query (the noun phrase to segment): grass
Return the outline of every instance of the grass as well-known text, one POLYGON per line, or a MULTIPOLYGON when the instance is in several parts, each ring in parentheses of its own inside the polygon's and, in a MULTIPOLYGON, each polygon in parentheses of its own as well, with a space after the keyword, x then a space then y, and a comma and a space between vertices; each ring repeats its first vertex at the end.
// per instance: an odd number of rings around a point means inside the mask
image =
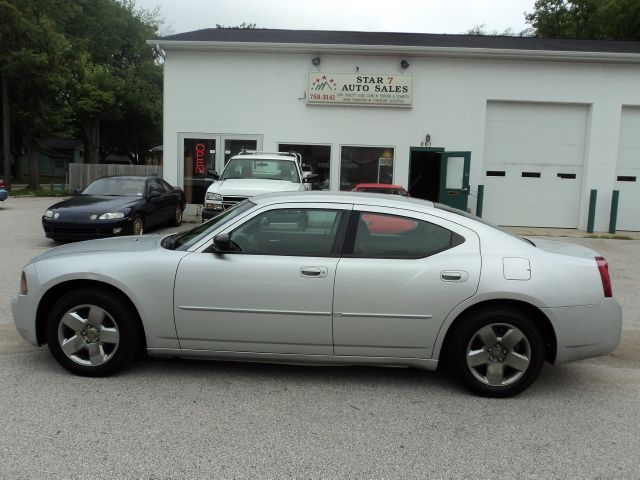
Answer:
POLYGON ((69 194, 65 192, 61 192, 60 190, 51 190, 48 188, 44 189, 42 188, 34 190, 29 188, 22 189, 14 189, 10 192, 10 196, 16 197, 23 196, 36 196, 40 197, 63 196, 68 196, 69 194))

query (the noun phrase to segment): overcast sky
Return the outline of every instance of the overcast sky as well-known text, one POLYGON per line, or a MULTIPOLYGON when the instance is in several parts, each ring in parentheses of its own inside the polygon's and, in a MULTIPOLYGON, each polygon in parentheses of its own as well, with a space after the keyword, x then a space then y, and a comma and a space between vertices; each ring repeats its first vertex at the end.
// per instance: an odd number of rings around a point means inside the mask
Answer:
POLYGON ((502 32, 509 28, 518 33, 529 26, 525 24, 524 13, 533 11, 534 0, 326 0, 319 1, 300 0, 135 0, 138 7, 150 10, 159 5, 161 16, 166 19, 161 34, 178 33, 213 27, 217 24, 228 26, 254 22, 260 28, 374 31, 430 33, 464 33, 475 26, 485 24, 487 30, 502 32))

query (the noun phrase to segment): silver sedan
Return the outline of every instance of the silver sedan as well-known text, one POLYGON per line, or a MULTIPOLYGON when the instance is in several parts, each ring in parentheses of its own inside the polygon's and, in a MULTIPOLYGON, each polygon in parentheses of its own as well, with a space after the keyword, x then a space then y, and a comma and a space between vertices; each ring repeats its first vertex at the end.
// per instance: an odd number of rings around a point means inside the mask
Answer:
POLYGON ((444 363, 467 389, 484 396, 507 397, 523 391, 536 379, 545 361, 555 364, 606 354, 614 349, 620 341, 622 312, 612 293, 607 264, 597 253, 577 245, 519 238, 465 213, 423 200, 359 193, 304 192, 255 196, 192 230, 163 237, 129 237, 82 242, 57 247, 37 257, 23 268, 21 290, 12 303, 15 324, 23 337, 36 346, 47 343, 55 359, 70 372, 88 376, 106 376, 128 365, 141 348, 153 356, 312 364, 365 364, 414 367, 431 370, 444 363))

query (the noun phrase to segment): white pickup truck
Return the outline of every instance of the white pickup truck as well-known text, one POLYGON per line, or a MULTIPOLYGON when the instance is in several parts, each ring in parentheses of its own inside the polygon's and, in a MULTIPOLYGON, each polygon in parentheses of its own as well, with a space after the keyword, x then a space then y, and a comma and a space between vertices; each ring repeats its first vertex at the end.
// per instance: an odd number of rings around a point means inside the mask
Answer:
POLYGON ((296 153, 283 153, 249 152, 245 151, 231 158, 220 175, 215 172, 208 171, 208 175, 215 180, 207 189, 202 216, 203 222, 217 215, 222 211, 250 197, 261 194, 274 192, 311 190, 311 183, 317 180, 317 175, 302 170, 301 156, 296 153))

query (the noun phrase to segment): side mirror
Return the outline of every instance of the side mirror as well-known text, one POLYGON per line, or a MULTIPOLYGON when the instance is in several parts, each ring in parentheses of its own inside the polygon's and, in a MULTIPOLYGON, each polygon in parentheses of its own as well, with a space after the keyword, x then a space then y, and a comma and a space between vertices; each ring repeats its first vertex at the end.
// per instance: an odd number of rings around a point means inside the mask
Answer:
POLYGON ((303 180, 304 183, 316 183, 321 181, 321 180, 318 174, 311 173, 307 175, 306 175, 303 180))
POLYGON ((211 178, 215 180, 219 180, 219 174, 215 171, 210 169, 206 171, 206 177, 211 178))
POLYGON ((232 244, 229 233, 222 233, 215 236, 213 242, 213 251, 217 253, 223 253, 228 252, 233 250, 232 244))
POLYGON ((76 196, 81 195, 83 191, 83 189, 81 188, 76 188, 75 190, 74 188, 73 195, 76 196))
POLYGON ((149 193, 148 198, 151 199, 159 198, 161 195, 161 193, 157 191, 153 191, 149 193))

